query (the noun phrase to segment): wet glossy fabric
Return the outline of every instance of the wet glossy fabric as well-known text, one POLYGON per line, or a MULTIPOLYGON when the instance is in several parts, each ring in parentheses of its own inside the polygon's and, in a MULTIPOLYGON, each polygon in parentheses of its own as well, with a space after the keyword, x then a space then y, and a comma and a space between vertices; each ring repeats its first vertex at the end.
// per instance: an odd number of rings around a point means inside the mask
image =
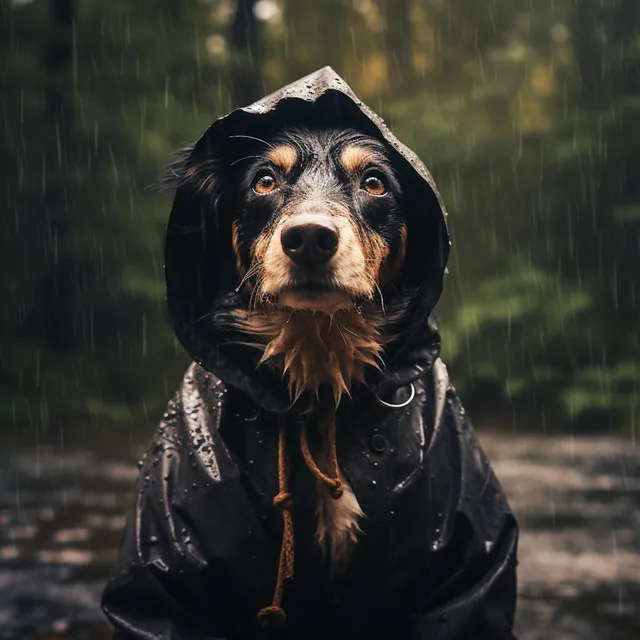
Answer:
MULTIPOLYGON (((278 637, 287 638, 365 638, 484 639, 513 638, 511 630, 515 608, 517 527, 499 485, 450 384, 443 364, 439 359, 431 372, 416 382, 415 400, 405 409, 389 409, 373 401, 343 405, 337 422, 352 428, 339 430, 340 463, 366 514, 361 537, 347 575, 333 583, 314 541, 315 483, 293 443, 292 477, 296 539, 296 578, 284 590, 288 624, 278 637)), ((274 418, 194 363, 187 374, 149 448, 142 467, 133 508, 116 573, 106 589, 102 605, 123 638, 261 638, 254 616, 271 599, 281 539, 281 518, 270 502, 277 491, 277 438, 274 418)), ((409 390, 401 389, 389 401, 401 404, 409 390)))
POLYGON ((379 119, 355 98, 343 81, 328 68, 214 124, 197 145, 223 146, 229 131, 250 131, 268 116, 298 122, 311 116, 358 126, 383 137, 404 157, 416 181, 415 199, 434 233, 423 236, 432 263, 407 286, 413 301, 402 339, 395 345, 384 371, 341 402, 336 416, 338 460, 366 515, 355 553, 344 575, 333 579, 314 539, 316 486, 296 443, 300 420, 310 420, 310 439, 317 437, 312 412, 316 401, 306 396, 290 410, 281 379, 272 372, 259 373, 250 357, 198 323, 205 299, 232 297, 233 282, 202 283, 201 271, 205 262, 222 265, 223 248, 209 242, 204 250, 187 223, 192 200, 177 192, 167 237, 167 280, 169 305, 177 336, 194 359, 150 444, 142 467, 115 574, 105 589, 102 607, 122 639, 168 640, 281 638, 285 640, 345 639, 478 640, 513 639, 516 591, 517 524, 438 355, 441 342, 433 321, 426 321, 440 293, 448 248, 444 210, 428 172, 413 154, 394 140, 379 119), (265 633, 257 625, 256 612, 272 601, 282 534, 281 516, 271 503, 277 487, 277 425, 284 418, 288 424, 295 537, 295 579, 286 584, 283 604, 288 622, 282 631, 265 633), (385 407, 375 399, 402 405, 411 395, 413 401, 401 408, 385 407))

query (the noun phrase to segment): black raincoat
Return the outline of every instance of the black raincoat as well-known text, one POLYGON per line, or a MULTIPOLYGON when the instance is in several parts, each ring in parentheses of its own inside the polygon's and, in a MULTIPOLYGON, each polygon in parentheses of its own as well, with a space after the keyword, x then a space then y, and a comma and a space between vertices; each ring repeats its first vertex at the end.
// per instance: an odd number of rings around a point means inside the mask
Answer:
POLYGON ((256 365, 256 351, 217 331, 213 323, 201 320, 213 309, 238 304, 227 236, 219 232, 226 212, 217 210, 213 221, 203 218, 186 186, 177 190, 167 232, 165 265, 168 303, 176 335, 194 360, 167 411, 145 456, 116 571, 103 594, 103 609, 121 638, 177 640, 278 638, 299 640, 332 639, 512 640, 516 598, 517 524, 439 357, 440 339, 430 314, 439 297, 449 249, 444 207, 429 171, 328 66, 251 105, 216 121, 194 147, 193 156, 213 152, 223 158, 230 135, 256 135, 274 125, 320 123, 355 127, 388 142, 409 186, 413 210, 408 221, 408 250, 419 250, 423 267, 403 276, 404 293, 411 301, 399 339, 387 347, 384 370, 368 372, 366 382, 341 401, 336 416, 338 461, 366 516, 359 521, 363 531, 345 574, 333 578, 315 540, 315 482, 292 439, 290 481, 295 507, 295 577, 284 586, 285 627, 277 631, 262 631, 255 614, 272 601, 282 534, 282 518, 271 502, 278 491, 277 465, 278 421, 286 418, 293 434, 301 417, 330 399, 303 394, 291 407, 288 389, 276 369, 256 365))

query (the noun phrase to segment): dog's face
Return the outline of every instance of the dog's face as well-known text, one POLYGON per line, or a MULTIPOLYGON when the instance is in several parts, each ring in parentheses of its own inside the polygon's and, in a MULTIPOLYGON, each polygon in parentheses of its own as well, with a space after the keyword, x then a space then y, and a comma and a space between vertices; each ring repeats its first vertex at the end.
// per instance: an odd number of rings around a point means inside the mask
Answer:
POLYGON ((279 307, 331 312, 354 307, 361 300, 374 300, 377 292, 395 277, 402 267, 406 243, 406 227, 401 208, 401 188, 384 145, 379 141, 353 130, 286 131, 265 140, 257 140, 247 156, 233 161, 236 217, 232 226, 232 240, 239 276, 250 289, 252 303, 268 302, 279 307))

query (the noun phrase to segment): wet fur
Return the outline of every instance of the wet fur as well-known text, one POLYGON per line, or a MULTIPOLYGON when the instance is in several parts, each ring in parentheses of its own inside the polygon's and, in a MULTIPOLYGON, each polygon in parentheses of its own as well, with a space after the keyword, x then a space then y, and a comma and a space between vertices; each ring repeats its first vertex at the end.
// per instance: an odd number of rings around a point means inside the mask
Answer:
MULTIPOLYGON (((329 553, 331 571, 334 576, 342 573, 347 566, 361 530, 359 520, 364 514, 348 481, 340 470, 340 478, 343 488, 343 496, 337 500, 333 498, 325 485, 317 482, 317 530, 316 534, 318 543, 325 554, 329 553)), ((327 457, 325 452, 321 460, 326 461, 327 457)))
POLYGON ((393 338, 384 329, 392 320, 371 304, 362 308, 360 313, 349 310, 339 310, 332 314, 299 310, 289 310, 276 307, 258 309, 254 311, 236 311, 236 320, 241 330, 262 339, 255 345, 263 351, 260 363, 273 359, 281 363, 283 374, 288 374, 289 389, 294 402, 304 390, 308 390, 317 393, 322 384, 331 385, 337 406, 343 393, 348 393, 352 382, 364 380, 364 370, 367 365, 380 367, 384 344, 393 338))

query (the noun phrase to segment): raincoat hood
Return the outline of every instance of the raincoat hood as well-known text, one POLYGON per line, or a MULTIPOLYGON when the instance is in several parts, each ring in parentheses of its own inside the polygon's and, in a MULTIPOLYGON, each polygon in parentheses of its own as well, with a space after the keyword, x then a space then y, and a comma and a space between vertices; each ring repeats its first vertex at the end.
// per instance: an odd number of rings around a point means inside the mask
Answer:
MULTIPOLYGON (((399 331, 400 338, 386 347, 383 371, 367 371, 367 387, 376 394, 385 395, 423 375, 433 364, 439 353, 439 334, 427 320, 440 296, 450 244, 446 226, 446 211, 431 174, 415 153, 396 139, 382 119, 360 100, 342 78, 329 67, 325 67, 250 105, 236 110, 215 121, 193 147, 190 159, 214 157, 223 165, 230 152, 230 136, 264 136, 265 132, 284 126, 335 126, 355 128, 386 143, 400 169, 409 203, 408 226, 408 251, 419 251, 423 258, 420 268, 403 276, 399 289, 409 304, 399 331)), ((167 230, 165 260, 168 310, 178 339, 196 362, 226 383, 246 393, 263 409, 278 412, 308 413, 326 398, 305 392, 292 407, 287 387, 276 367, 257 365, 256 349, 241 344, 243 336, 227 327, 220 329, 210 320, 218 312, 241 305, 230 248, 231 240, 221 229, 228 228, 232 214, 221 199, 213 203, 196 198, 191 187, 184 185, 177 189, 167 230)))

